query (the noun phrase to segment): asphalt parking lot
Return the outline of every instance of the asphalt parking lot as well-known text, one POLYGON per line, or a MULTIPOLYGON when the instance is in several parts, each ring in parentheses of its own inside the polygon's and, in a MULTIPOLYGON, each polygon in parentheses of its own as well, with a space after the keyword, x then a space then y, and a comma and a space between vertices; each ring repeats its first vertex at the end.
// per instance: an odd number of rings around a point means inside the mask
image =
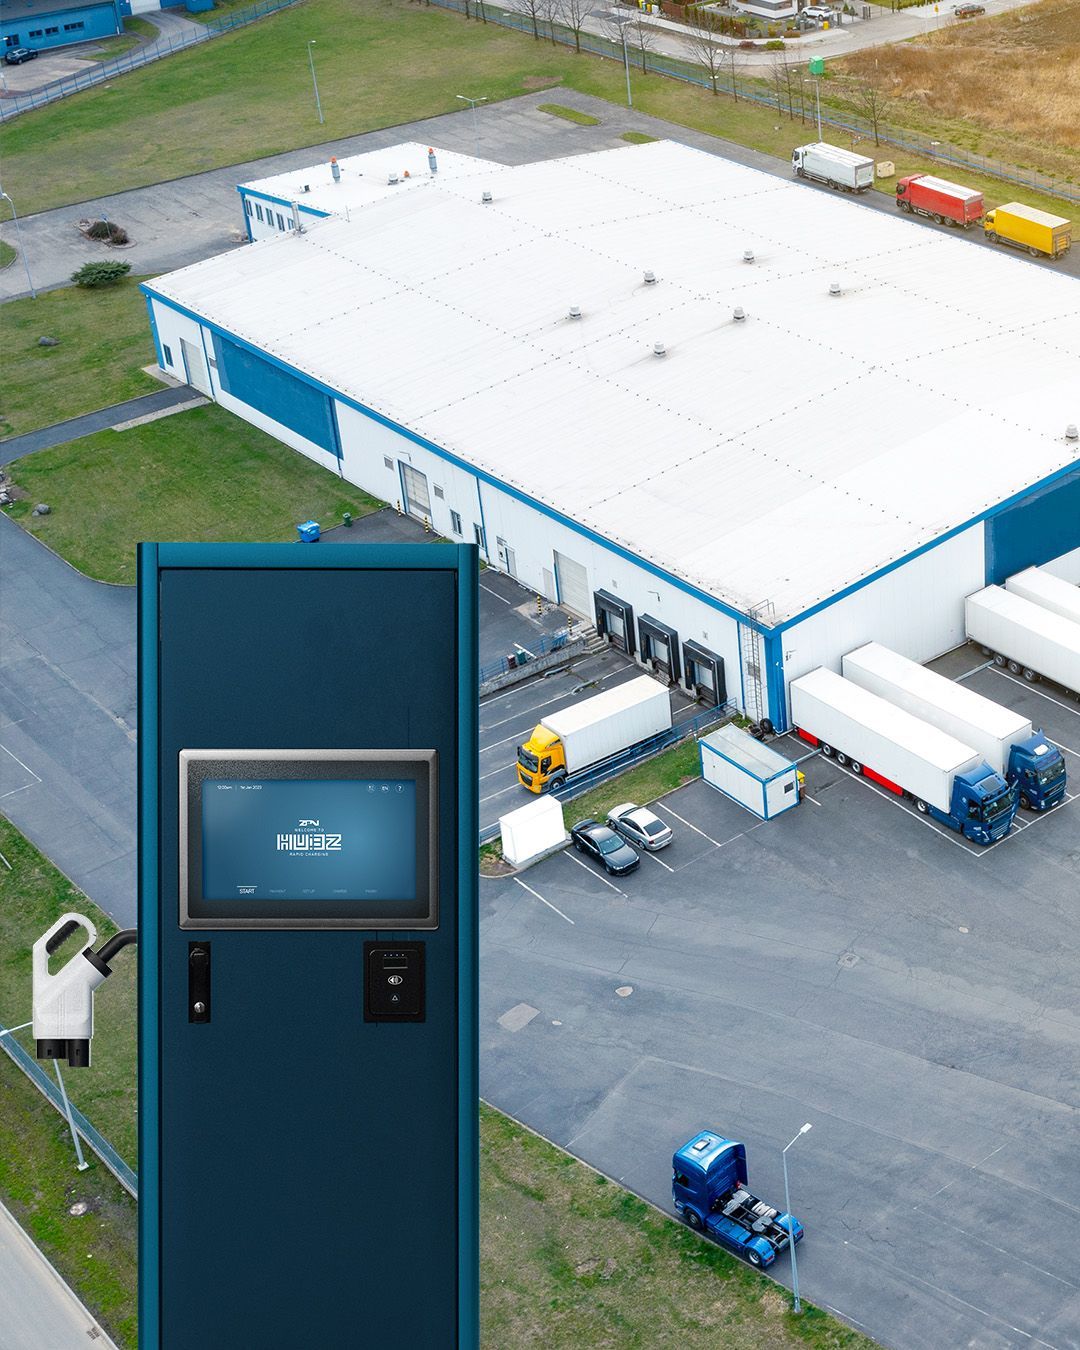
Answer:
MULTIPOLYGON (((966 647, 937 664, 973 687, 1031 716, 1066 753, 1074 798, 1044 817, 1025 814, 1003 842, 973 850, 818 754, 804 761, 809 799, 765 825, 699 780, 665 797, 656 809, 677 831, 673 845, 626 878, 610 879, 570 851, 559 854, 520 876, 482 881, 481 1071, 483 1096, 668 1211, 671 1151, 706 1124, 746 1142, 755 1192, 782 1204, 781 1149, 807 1120, 815 1127, 789 1154, 793 1208, 808 1228, 798 1256, 801 1290, 891 1347, 1080 1347, 1080 1280, 1071 1237, 1080 1208, 1080 971, 1075 955, 1080 942, 1080 707, 1049 686, 1016 684, 966 647)), ((789 1282, 790 1265, 783 1257, 771 1273, 789 1282)), ((803 744, 785 737, 777 748, 806 753, 803 744)))

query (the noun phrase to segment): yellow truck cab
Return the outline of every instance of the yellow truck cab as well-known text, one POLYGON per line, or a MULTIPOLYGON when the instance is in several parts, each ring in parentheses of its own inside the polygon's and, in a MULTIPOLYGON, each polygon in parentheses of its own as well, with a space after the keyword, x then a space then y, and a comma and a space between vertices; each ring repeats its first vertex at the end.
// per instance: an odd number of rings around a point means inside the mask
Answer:
POLYGON ((517 770, 519 783, 535 793, 540 793, 548 787, 553 777, 558 781, 566 776, 566 767, 563 749, 559 736, 541 723, 534 728, 528 740, 518 747, 517 758, 517 770))
POLYGON ((991 242, 998 242, 1025 249, 1033 256, 1045 256, 1055 259, 1065 255, 1071 244, 1072 223, 1068 220, 1015 202, 1000 206, 986 213, 983 219, 985 238, 991 242))

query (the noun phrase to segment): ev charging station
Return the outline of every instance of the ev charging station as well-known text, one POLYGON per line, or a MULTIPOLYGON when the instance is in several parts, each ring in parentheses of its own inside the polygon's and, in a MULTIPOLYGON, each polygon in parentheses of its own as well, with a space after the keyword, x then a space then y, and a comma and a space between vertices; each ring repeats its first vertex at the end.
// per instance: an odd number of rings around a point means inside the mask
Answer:
POLYGON ((140 1346, 145 1350, 281 1350, 397 1346, 469 1350, 478 1345, 477 1050, 477 762, 476 549, 448 544, 142 544, 139 553, 139 832, 140 1346))

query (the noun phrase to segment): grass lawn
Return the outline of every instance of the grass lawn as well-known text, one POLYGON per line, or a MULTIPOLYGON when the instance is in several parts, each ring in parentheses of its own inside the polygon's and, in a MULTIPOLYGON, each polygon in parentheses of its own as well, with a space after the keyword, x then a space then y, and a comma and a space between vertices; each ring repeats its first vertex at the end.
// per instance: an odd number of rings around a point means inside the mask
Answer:
MULTIPOLYGON (((307 0, 194 51, 180 54, 50 107, 20 117, 0 130, 6 185, 25 213, 228 164, 462 108, 455 95, 465 89, 495 102, 524 92, 560 84, 610 101, 616 130, 625 93, 622 65, 533 40, 531 36, 405 0, 307 0), (319 83, 326 123, 317 123, 305 53, 307 39, 315 39, 319 83), (63 157, 49 152, 62 139, 63 157)), ((784 158, 811 134, 808 125, 779 116, 776 111, 637 71, 632 74, 636 109, 784 158)), ((989 181, 993 203, 1017 198, 1053 211, 1061 203, 989 181)), ((931 169, 930 161, 906 161, 907 169, 931 169)))
MULTIPOLYGON (((83 1146, 89 1169, 79 1173, 67 1124, 5 1054, 0 1056, 0 1198, 123 1347, 136 1347, 136 1205, 89 1149, 83 1146), (87 1215, 69 1216, 68 1208, 81 1199, 91 1207, 87 1215)), ((117 927, 1 816, 0 851, 11 865, 10 871, 0 863, 0 1021, 15 1026, 31 1017, 31 949, 34 942, 66 910, 84 913, 97 925, 99 940, 115 932, 117 927)), ((70 1097, 132 1166, 137 1165, 135 1028, 137 948, 126 948, 117 958, 113 971, 96 1002, 92 1068, 66 1071, 64 1079, 70 1097)), ((53 959, 57 967, 79 949, 72 940, 53 959)), ((21 1044, 33 1054, 30 1030, 16 1034, 21 1044)))
POLYGON ((27 494, 7 509, 10 515, 87 576, 115 583, 134 583, 136 576, 135 544, 140 540, 213 541, 257 541, 296 540, 295 524, 310 518, 327 525, 339 524, 345 510, 358 517, 380 508, 380 502, 215 404, 203 406, 121 432, 106 431, 24 457, 10 465, 11 480, 27 494), (40 501, 53 508, 48 516, 32 517, 31 508, 40 501))
POLYGON ((15 248, 5 241, 0 240, 0 268, 5 268, 11 264, 15 259, 17 255, 15 248))
POLYGON ((573 122, 580 125, 591 126, 599 125, 601 119, 576 109, 553 103, 538 104, 539 111, 573 122))
POLYGON ((140 368, 156 360, 144 301, 138 290, 138 279, 127 277, 115 287, 96 289, 69 287, 41 293, 37 299, 12 300, 3 306, 4 357, 0 379, 0 435, 19 434, 163 387, 140 368), (36 345, 40 336, 55 336, 61 345, 47 349, 36 345))
POLYGON ((113 59, 142 44, 144 40, 157 38, 159 29, 147 21, 136 17, 124 18, 123 24, 124 34, 113 38, 105 39, 97 50, 89 54, 79 54, 84 60, 99 62, 113 59))
POLYGON ((566 804, 564 815, 568 823, 587 817, 603 820, 608 810, 622 802, 633 801, 642 804, 653 801, 700 774, 700 754, 696 737, 691 737, 608 782, 597 787, 566 804))

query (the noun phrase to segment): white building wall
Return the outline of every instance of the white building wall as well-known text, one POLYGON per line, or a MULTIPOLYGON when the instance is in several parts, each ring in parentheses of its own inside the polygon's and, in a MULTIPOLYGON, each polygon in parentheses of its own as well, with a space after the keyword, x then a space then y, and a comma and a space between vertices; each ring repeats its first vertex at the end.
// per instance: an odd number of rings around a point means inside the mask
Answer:
POLYGON ((1080 549, 1076 549, 1042 565, 1042 569, 1051 574, 1074 584, 1080 584, 1080 549))
MULTIPOLYGON (((246 193, 241 195, 242 209, 246 213, 248 228, 253 242, 287 233, 292 229, 292 207, 276 202, 272 202, 256 194, 246 193)), ((324 212, 313 212, 305 209, 302 203, 298 203, 302 225, 326 218, 324 212)))
POLYGON ((839 673, 842 655, 870 641, 877 641, 920 663, 964 643, 964 599, 985 585, 984 525, 980 522, 789 629, 783 635, 785 678, 787 683, 823 665, 839 673))

